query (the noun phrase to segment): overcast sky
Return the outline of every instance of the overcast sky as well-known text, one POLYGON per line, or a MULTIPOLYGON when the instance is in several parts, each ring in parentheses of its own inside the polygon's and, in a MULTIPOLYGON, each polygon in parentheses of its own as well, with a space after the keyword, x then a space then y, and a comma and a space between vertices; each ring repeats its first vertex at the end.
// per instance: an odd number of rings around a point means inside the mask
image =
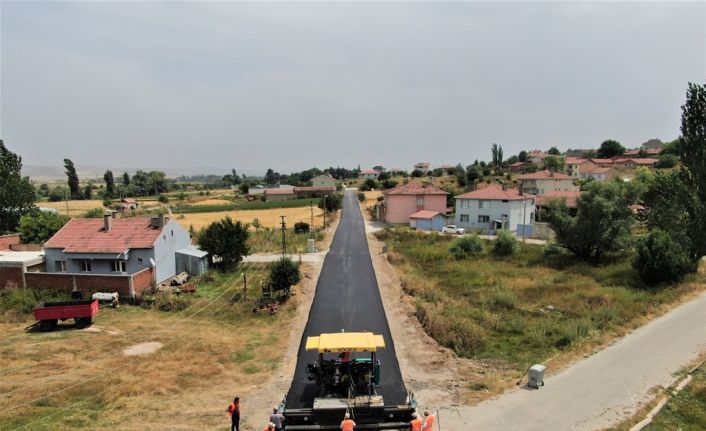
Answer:
POLYGON ((314 166, 410 167, 416 162, 457 163, 489 158, 493 141, 504 147, 506 157, 522 149, 594 147, 611 137, 631 148, 652 137, 670 140, 677 136, 687 81, 703 83, 706 76, 706 11, 705 2, 579 3, 560 2, 490 3, 263 3, 1 2, 1 108, 0 137, 30 165, 59 165, 66 156, 78 165, 160 167, 209 166, 253 172, 271 167, 284 173, 314 166))

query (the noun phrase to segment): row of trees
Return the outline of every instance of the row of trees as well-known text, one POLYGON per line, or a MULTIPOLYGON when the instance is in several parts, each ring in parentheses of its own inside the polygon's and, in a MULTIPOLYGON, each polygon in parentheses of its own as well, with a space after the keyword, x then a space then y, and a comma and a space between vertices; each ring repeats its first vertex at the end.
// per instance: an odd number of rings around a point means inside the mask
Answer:
POLYGON ((635 256, 633 265, 645 282, 651 285, 681 280, 686 274, 697 271, 699 263, 706 253, 706 85, 689 84, 686 101, 682 108, 681 136, 676 147, 682 168, 669 172, 658 172, 653 175, 638 178, 631 182, 589 183, 585 185, 584 193, 578 198, 576 210, 570 210, 561 200, 551 203, 548 219, 556 234, 557 243, 584 259, 597 263, 608 253, 624 252, 635 245, 635 256), (648 234, 636 239, 633 235, 635 225, 639 220, 650 230, 648 234), (632 211, 639 203, 637 215, 632 211))

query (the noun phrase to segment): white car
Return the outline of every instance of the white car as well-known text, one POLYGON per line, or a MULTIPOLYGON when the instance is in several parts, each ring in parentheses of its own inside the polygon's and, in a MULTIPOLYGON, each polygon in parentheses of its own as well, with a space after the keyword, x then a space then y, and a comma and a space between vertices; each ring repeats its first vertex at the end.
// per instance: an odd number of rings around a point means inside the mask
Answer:
POLYGON ((442 229, 442 233, 450 233, 459 235, 463 235, 465 233, 465 229, 454 225, 447 225, 442 229))

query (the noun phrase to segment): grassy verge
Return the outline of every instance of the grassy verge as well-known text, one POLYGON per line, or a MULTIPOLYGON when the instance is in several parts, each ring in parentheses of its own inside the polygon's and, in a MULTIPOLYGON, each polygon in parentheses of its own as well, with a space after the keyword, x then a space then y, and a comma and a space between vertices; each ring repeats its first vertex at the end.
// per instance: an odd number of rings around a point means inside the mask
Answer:
POLYGON ((692 277, 673 287, 653 291, 645 290, 630 263, 630 256, 619 256, 603 266, 594 267, 568 255, 545 257, 541 246, 523 244, 519 253, 511 258, 496 258, 489 255, 490 244, 486 242, 484 254, 465 260, 455 260, 448 251, 450 237, 417 233, 404 228, 383 230, 376 235, 389 246, 388 260, 404 270, 403 289, 415 298, 417 316, 427 332, 444 346, 451 348, 460 356, 488 361, 497 369, 517 372, 525 370, 528 365, 605 341, 607 336, 620 334, 643 323, 646 319, 691 291, 704 289, 703 283, 692 277))
POLYGON ((233 393, 243 393, 251 388, 253 382, 267 379, 283 357, 282 343, 286 341, 289 325, 295 314, 295 303, 284 303, 275 315, 251 312, 260 293, 260 282, 267 277, 266 266, 247 266, 248 283, 247 298, 234 301, 235 294, 243 292, 242 270, 227 272, 211 272, 197 279, 198 289, 194 296, 181 295, 188 308, 170 312, 160 311, 157 307, 147 308, 132 306, 101 310, 90 330, 80 331, 69 328, 48 333, 27 333, 22 330, 31 318, 25 314, 26 323, 0 323, 0 354, 3 358, 0 370, 0 430, 13 430, 19 427, 35 430, 79 429, 112 430, 117 426, 122 430, 167 429, 213 429, 225 426, 227 419, 223 412, 233 393), (122 348, 153 340, 165 344, 160 350, 145 356, 124 356, 122 348))
POLYGON ((242 201, 231 204, 209 205, 182 205, 181 208, 174 207, 174 212, 180 212, 185 214, 192 213, 200 213, 242 210, 276 209, 279 208, 299 208, 311 205, 317 206, 320 199, 293 199, 295 200, 266 202, 267 201, 251 201, 253 202, 242 201))
MULTIPOLYGON (((274 228, 264 228, 255 232, 251 232, 248 241, 251 253, 266 253, 281 252, 282 248, 282 231, 274 228)), ((311 238, 311 233, 302 233, 298 234, 294 232, 294 229, 286 229, 286 249, 288 254, 306 253, 307 240, 311 238)), ((317 243, 324 239, 324 232, 318 231, 314 234, 314 238, 317 243)))

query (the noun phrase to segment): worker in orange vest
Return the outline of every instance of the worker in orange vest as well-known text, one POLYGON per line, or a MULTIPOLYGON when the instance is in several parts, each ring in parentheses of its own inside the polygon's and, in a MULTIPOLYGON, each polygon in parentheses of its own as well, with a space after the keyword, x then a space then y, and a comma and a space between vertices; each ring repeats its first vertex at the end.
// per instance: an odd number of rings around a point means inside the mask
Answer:
POLYGON ((411 414, 413 418, 410 424, 411 431, 421 431, 422 429, 422 421, 419 417, 418 419, 418 414, 415 412, 411 414))
POLYGON ((264 430, 262 431, 275 431, 275 424, 271 422, 270 422, 268 426, 264 428, 264 430))
POLYGON ((240 408, 239 397, 235 397, 232 403, 228 406, 227 411, 231 419, 231 431, 239 431, 240 413, 240 408))
POLYGON ((344 419, 341 424, 341 430, 344 431, 353 431, 356 424, 353 420, 350 419, 350 414, 345 412, 344 419))
POLYGON ((435 415, 431 414, 428 410, 424 410, 424 423, 422 429, 424 431, 433 431, 433 427, 434 423, 435 415))

